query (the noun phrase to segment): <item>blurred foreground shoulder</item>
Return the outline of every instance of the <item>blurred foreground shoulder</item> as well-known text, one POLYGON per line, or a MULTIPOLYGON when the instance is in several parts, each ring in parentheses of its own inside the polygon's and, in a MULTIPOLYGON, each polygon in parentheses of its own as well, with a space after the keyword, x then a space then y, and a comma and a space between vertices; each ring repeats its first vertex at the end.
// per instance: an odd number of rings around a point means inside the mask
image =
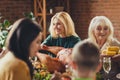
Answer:
POLYGON ((18 59, 14 56, 13 55, 13 54, 9 52, 9 53, 6 54, 0 61, 0 70, 1 68, 0 75, 0 80, 31 80, 29 69, 26 63, 23 61, 19 59, 18 59))

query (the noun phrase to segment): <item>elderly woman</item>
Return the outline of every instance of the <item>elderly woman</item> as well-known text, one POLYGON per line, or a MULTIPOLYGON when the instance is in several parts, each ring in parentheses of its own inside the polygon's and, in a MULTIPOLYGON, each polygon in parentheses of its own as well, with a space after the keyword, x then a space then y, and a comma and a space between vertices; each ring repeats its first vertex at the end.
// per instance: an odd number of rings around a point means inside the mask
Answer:
POLYGON ((80 39, 76 33, 75 31, 74 24, 69 14, 65 12, 59 12, 57 13, 52 17, 49 30, 50 32, 50 34, 47 38, 42 44, 43 49, 50 50, 49 46, 53 46, 53 50, 50 51, 52 52, 56 55, 59 51, 65 48, 73 48, 74 45, 79 41, 80 41, 80 39))
MULTIPOLYGON (((113 26, 111 22, 107 17, 103 16, 98 16, 94 17, 91 21, 91 22, 89 26, 88 37, 89 35, 88 39, 94 42, 94 43, 98 45, 98 46, 101 50, 101 52, 109 46, 119 46, 120 48, 120 42, 113 37, 114 33, 114 31, 113 26)), ((102 76, 104 79, 108 79, 109 77, 109 80, 119 80, 116 76, 119 72, 120 74, 120 54, 117 54, 117 55, 110 57, 112 58, 112 62, 111 66, 112 66, 111 70, 108 75, 105 75, 105 72, 102 70, 100 71, 102 75, 102 76)))

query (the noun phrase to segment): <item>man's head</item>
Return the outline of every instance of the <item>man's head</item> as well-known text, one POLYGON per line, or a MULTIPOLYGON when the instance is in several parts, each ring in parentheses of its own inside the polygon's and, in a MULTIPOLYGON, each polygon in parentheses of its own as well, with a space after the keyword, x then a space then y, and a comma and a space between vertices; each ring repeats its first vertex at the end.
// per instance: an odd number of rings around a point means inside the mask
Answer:
POLYGON ((84 40, 76 44, 74 48, 73 47, 72 58, 71 56, 72 60, 72 63, 76 64, 75 65, 74 69, 78 71, 79 73, 79 71, 84 72, 94 71, 92 72, 96 71, 97 68, 99 63, 100 55, 98 47, 93 43, 87 40, 84 40))

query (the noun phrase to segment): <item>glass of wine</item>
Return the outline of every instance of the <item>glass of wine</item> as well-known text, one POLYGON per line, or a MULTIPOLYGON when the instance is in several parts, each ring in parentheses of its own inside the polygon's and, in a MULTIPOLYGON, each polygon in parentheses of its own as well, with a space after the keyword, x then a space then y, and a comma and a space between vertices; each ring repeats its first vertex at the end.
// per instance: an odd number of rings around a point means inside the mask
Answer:
POLYGON ((104 71, 108 74, 111 69, 111 57, 103 57, 103 67, 104 71))
MULTIPOLYGON (((103 70, 108 74, 111 69, 111 57, 103 57, 103 70)), ((108 78, 108 80, 109 80, 109 79, 108 78)))

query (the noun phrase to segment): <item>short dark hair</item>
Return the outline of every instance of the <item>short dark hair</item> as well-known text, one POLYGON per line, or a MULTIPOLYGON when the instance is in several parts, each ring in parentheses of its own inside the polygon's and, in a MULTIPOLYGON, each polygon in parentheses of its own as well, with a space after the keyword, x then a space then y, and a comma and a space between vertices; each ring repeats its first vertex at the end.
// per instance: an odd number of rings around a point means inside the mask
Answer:
POLYGON ((8 49, 12 52, 13 52, 14 55, 18 58, 26 62, 30 68, 29 55, 30 55, 29 50, 30 45, 32 42, 39 34, 42 30, 40 26, 35 22, 31 20, 26 18, 21 18, 23 19, 20 19, 17 21, 12 25, 12 29, 11 29, 7 38, 6 45, 7 49, 8 49))
POLYGON ((100 51, 98 47, 97 48, 97 44, 96 46, 93 42, 87 40, 83 40, 85 41, 82 41, 76 44, 74 48, 73 49, 72 58, 74 62, 75 60, 75 62, 78 66, 79 67, 84 68, 86 70, 95 70, 97 67, 99 63, 100 55, 100 51))

